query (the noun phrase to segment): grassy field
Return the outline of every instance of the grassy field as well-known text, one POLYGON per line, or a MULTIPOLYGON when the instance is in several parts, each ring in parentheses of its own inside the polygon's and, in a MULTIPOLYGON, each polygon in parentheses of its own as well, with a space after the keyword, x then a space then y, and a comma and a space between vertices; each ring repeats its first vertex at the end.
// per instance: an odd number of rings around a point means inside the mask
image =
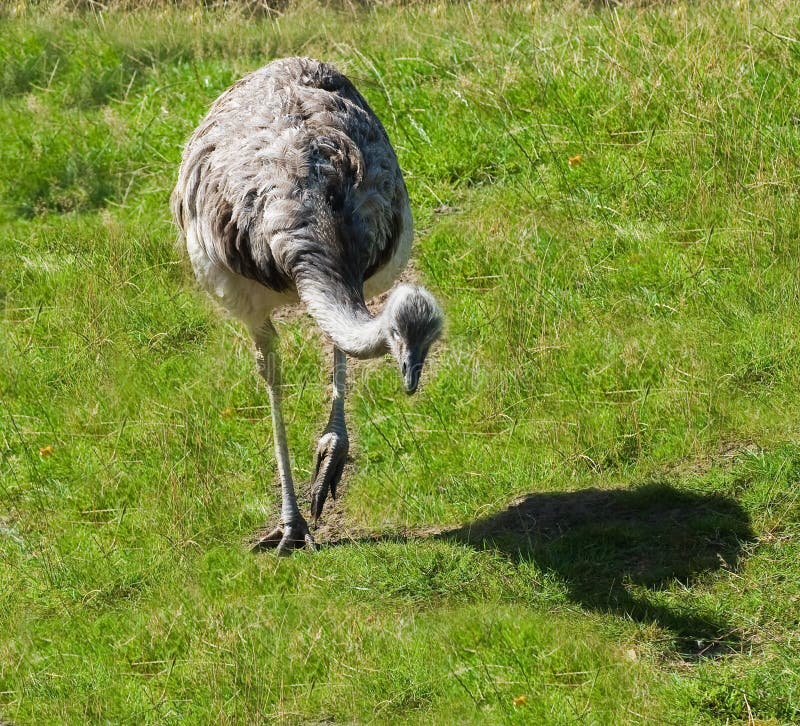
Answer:
MULTIPOLYGON (((300 5, 276 14, 163 7, 104 12, 11 2, 0 10, 0 717, 13 724, 145 723, 786 724, 800 721, 800 275, 800 6, 788 0, 607 6, 600 3, 300 5), (211 101, 234 80, 274 57, 303 54, 334 61, 353 78, 383 120, 406 172, 417 225, 414 271, 444 302, 448 327, 417 396, 406 399, 394 364, 379 361, 354 367, 347 400, 354 462, 317 538, 329 546, 285 560, 248 553, 244 541, 279 513, 268 406, 243 329, 219 316, 192 284, 167 211, 182 146, 211 101)), ((280 322, 287 388, 285 408, 296 478, 308 482, 316 440, 327 418, 330 349, 308 317, 280 322)))

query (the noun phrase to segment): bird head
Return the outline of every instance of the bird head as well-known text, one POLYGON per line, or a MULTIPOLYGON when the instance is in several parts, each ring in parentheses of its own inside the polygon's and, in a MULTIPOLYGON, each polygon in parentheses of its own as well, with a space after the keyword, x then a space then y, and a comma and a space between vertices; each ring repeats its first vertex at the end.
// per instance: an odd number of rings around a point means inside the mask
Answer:
POLYGON ((389 298, 383 313, 386 329, 387 346, 399 365, 406 392, 411 395, 416 391, 424 362, 431 346, 441 335, 443 324, 443 317, 440 307, 432 295, 422 287, 404 284, 395 288, 389 298))

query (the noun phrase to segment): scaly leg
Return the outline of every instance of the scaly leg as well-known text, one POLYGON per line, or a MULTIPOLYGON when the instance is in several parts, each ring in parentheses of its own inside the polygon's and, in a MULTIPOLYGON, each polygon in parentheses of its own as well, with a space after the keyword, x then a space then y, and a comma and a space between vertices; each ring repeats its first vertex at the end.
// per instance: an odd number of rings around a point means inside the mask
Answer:
POLYGON ((342 474, 349 448, 349 443, 344 414, 345 381, 346 377, 346 358, 344 352, 334 346, 333 389, 332 408, 328 424, 318 443, 315 477, 312 488, 311 513, 315 523, 320 517, 329 491, 335 500, 337 486, 342 474))
POLYGON ((289 555, 292 550, 306 546, 314 550, 315 544, 307 524, 299 510, 293 484, 285 428, 282 415, 281 400, 281 381, 279 360, 276 342, 278 337, 270 320, 254 333, 257 369, 267 384, 271 408, 276 456, 281 485, 282 503, 280 525, 256 543, 253 549, 276 548, 279 555, 289 555))

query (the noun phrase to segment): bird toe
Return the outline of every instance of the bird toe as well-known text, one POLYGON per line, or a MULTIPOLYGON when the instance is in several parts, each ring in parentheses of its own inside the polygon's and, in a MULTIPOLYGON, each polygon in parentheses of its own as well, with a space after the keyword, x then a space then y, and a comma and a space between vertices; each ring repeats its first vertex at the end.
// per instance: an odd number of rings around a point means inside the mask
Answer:
POLYGON ((306 548, 312 551, 316 550, 316 544, 305 520, 301 520, 289 525, 284 525, 277 527, 264 536, 257 539, 253 544, 251 550, 255 552, 271 549, 275 549, 277 556, 290 556, 294 550, 306 548))

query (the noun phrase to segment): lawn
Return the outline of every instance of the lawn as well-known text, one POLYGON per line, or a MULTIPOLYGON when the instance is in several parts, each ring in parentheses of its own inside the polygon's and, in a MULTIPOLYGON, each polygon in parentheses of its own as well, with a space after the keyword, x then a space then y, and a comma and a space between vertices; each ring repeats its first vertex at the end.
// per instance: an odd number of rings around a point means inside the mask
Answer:
MULTIPOLYGON (((800 722, 800 57, 800 6, 790 0, 706 2, 367 3, 289 4, 272 13, 245 3, 225 9, 160 3, 28 2, 0 7, 0 625, 0 724, 136 723, 785 724, 800 722), (394 363, 355 363, 347 387, 352 462, 317 534, 321 549, 284 559, 248 551, 247 540, 278 517, 279 499, 267 398, 244 329, 221 316, 193 285, 167 206, 184 142, 215 97, 242 74, 287 54, 332 60, 351 77, 384 122, 407 178, 417 229, 412 273, 441 299, 448 323, 416 397, 406 398, 394 363)), ((331 349, 309 317, 295 313, 278 321, 285 372, 285 412, 296 480, 302 490, 312 474, 314 446, 327 418, 331 349)))

